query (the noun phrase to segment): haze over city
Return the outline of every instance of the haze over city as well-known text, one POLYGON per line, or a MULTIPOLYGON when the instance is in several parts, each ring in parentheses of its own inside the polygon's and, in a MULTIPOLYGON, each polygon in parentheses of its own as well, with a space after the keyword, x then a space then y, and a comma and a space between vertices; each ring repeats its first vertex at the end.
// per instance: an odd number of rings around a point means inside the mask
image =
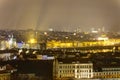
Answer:
POLYGON ((92 28, 100 28, 105 27, 106 30, 115 31, 119 31, 120 27, 119 28, 120 24, 119 22, 120 18, 119 10, 120 8, 120 1, 118 0, 0 0, 0 29, 32 29, 43 30, 47 30, 50 28, 52 28, 59 31, 65 30, 72 31, 79 27, 81 30, 85 30, 86 31, 92 28))
POLYGON ((120 0, 0 0, 0 80, 120 80, 120 0))

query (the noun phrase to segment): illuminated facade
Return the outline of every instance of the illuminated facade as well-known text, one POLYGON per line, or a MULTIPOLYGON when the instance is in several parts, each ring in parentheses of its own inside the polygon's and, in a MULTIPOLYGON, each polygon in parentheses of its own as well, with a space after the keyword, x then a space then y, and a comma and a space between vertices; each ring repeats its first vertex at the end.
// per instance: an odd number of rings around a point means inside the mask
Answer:
POLYGON ((0 42, 1 44, 0 45, 0 49, 3 50, 8 49, 17 48, 16 40, 3 40, 0 42))
POLYGON ((120 44, 120 39, 110 39, 106 40, 102 40, 88 41, 53 41, 55 40, 51 41, 49 41, 47 42, 47 46, 48 50, 50 48, 71 48, 75 47, 73 48, 81 47, 85 47, 98 46, 112 46, 120 44))
POLYGON ((5 39, 0 40, 0 50, 10 49, 15 48, 17 48, 17 45, 15 37, 14 39, 12 35, 12 37, 10 36, 7 40, 5 39))
POLYGON ((57 77, 59 79, 70 78, 83 79, 88 79, 93 78, 93 64, 91 63, 81 63, 77 62, 67 63, 59 62, 57 68, 58 69, 57 72, 58 70, 57 74, 58 72, 57 77))
MULTIPOLYGON (((114 64, 116 65, 111 64, 107 64, 103 63, 105 65, 97 65, 93 63, 92 62, 82 58, 78 59, 80 60, 76 59, 72 59, 68 58, 69 59, 58 59, 57 63, 56 64, 56 79, 61 80, 65 80, 63 79, 67 80, 71 79, 76 80, 99 80, 99 79, 106 80, 119 80, 120 78, 120 67, 119 63, 114 64)), ((99 64, 99 61, 98 62, 99 64)))
POLYGON ((9 73, 4 73, 0 74, 0 80, 11 80, 10 75, 9 73))
POLYGON ((119 77, 120 79, 120 68, 115 68, 117 67, 113 68, 115 67, 112 67, 108 68, 102 68, 102 71, 96 72, 94 72, 94 78, 95 78, 99 79, 97 78, 102 79, 113 79, 114 78, 116 80, 117 79, 118 80, 119 77))

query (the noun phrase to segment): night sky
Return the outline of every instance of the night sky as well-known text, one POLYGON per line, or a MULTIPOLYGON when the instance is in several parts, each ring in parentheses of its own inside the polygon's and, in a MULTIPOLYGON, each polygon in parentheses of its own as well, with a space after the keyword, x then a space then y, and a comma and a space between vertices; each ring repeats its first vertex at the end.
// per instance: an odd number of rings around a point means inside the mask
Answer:
POLYGON ((106 27, 104 28, 108 31, 120 31, 120 0, 0 0, 0 29, 32 29, 47 30, 50 28, 52 28, 56 30, 64 30, 73 31, 77 28, 79 27, 81 29, 86 31, 90 29, 91 28, 99 28, 106 27))

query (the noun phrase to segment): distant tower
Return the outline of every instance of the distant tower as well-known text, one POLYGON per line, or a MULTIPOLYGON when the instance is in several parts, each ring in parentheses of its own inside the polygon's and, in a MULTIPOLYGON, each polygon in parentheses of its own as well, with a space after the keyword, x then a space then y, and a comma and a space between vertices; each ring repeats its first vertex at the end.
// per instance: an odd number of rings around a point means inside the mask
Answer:
POLYGON ((8 48, 10 49, 16 47, 16 38, 15 40, 13 35, 9 35, 8 44, 8 48))

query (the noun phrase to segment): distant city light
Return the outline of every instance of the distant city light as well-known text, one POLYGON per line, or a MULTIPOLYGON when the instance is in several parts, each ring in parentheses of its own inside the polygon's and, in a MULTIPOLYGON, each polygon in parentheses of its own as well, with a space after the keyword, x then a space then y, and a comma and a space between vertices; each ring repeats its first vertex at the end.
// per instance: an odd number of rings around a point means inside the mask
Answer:
POLYGON ((32 44, 37 43, 37 40, 33 38, 32 38, 27 42, 32 44))
POLYGON ((92 31, 92 33, 98 33, 98 31, 94 31, 96 30, 92 31))
POLYGON ((23 52, 22 48, 20 51, 19 49, 19 53, 23 52))
POLYGON ((47 35, 47 32, 44 32, 44 35, 47 35))
POLYGON ((70 37, 67 36, 64 38, 68 39, 70 37))
POLYGON ((33 54, 36 54, 37 51, 34 51, 33 54))
POLYGON ((76 35, 76 33, 73 33, 73 35, 76 35))
POLYGON ((13 59, 17 59, 17 56, 14 56, 13 59))
POLYGON ((101 40, 108 40, 110 38, 106 37, 99 37, 96 39, 101 40))
POLYGON ((13 42, 13 40, 11 38, 9 41, 10 46, 13 42))
POLYGON ((29 52, 29 50, 27 50, 26 53, 27 55, 29 52))
POLYGON ((53 31, 52 27, 51 29, 50 27, 49 31, 53 31))

